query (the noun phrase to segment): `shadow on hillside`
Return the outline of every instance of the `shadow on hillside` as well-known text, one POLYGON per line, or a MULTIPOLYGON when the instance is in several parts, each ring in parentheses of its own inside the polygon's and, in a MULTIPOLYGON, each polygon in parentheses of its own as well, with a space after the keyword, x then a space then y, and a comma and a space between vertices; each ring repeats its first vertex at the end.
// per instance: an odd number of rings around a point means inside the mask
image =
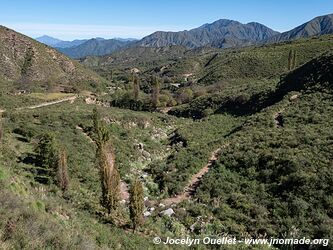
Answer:
POLYGON ((275 104, 283 99, 290 91, 300 91, 305 89, 309 92, 326 91, 332 92, 333 88, 333 53, 328 53, 326 54, 314 59, 286 75, 282 77, 277 87, 274 91, 266 93, 259 93, 251 96, 249 100, 245 100, 241 96, 228 100, 215 111, 216 114, 227 113, 238 116, 250 115, 260 111, 263 109, 275 104))
POLYGON ((35 180, 40 183, 44 184, 48 184, 49 183, 50 175, 50 169, 40 166, 40 162, 37 158, 35 154, 29 153, 23 156, 18 159, 18 162, 26 164, 25 165, 25 170, 29 172, 33 175, 35 180))

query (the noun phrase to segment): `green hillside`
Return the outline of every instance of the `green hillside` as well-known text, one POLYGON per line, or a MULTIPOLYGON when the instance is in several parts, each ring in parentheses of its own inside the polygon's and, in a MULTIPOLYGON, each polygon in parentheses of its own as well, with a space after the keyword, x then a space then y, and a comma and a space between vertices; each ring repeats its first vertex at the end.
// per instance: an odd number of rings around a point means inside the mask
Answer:
MULTIPOLYGON (((32 66, 28 60, 18 59, 12 69, 21 69, 20 73, 5 77, 0 78, 0 203, 0 249, 175 249, 174 245, 154 244, 152 238, 183 237, 202 238, 208 235, 223 235, 239 238, 290 238, 333 239, 333 176, 332 172, 333 132, 333 37, 329 35, 320 37, 262 46, 223 50, 212 48, 190 50, 176 46, 161 48, 131 48, 103 57, 89 57, 81 62, 109 80, 108 92, 99 95, 99 80, 93 84, 74 80, 70 76, 103 78, 72 61, 63 61, 74 65, 73 74, 63 74, 68 68, 60 70, 61 63, 55 63, 49 53, 35 59, 46 65, 32 66), (44 81, 51 64, 54 69, 50 79, 55 88, 47 88, 49 93, 36 92, 16 94, 15 86, 22 86, 22 66, 29 87, 44 81), (105 187, 110 188, 109 198, 116 193, 120 194, 115 205, 109 214, 105 194, 105 187), (133 223, 134 209, 139 202, 145 215, 136 228, 133 223), (80 87, 75 94, 68 93, 59 87, 58 80, 70 87, 80 87), (144 191, 134 198, 132 183, 141 183, 144 191), (41 82, 29 78, 29 72, 39 66, 36 77, 41 77, 41 82), (109 169, 113 175, 111 184, 102 179, 109 169), (60 183, 59 176, 68 181, 64 188, 60 183), (81 87, 96 93, 80 92, 81 87), (53 152, 66 152, 59 156, 53 152), (118 181, 119 187, 111 186, 118 181)), ((276 245, 272 247, 262 245, 248 246, 240 244, 223 249, 291 249, 290 246, 276 245)), ((51 48, 33 42, 33 50, 43 53, 51 48)), ((216 246, 199 245, 194 249, 215 249, 216 246)), ((310 249, 322 249, 322 245, 312 245, 310 249)), ((22 46, 22 57, 28 55, 22 46)), ((333 248, 330 241, 327 248, 333 248)))
POLYGON ((195 99, 187 104, 175 108, 170 112, 178 116, 195 117, 202 117, 208 113, 221 112, 225 109, 237 109, 238 106, 245 107, 252 100, 252 106, 256 106, 262 97, 274 90, 282 77, 288 73, 288 59, 291 51, 296 52, 296 63, 295 67, 300 66, 320 55, 333 49, 332 36, 323 36, 323 37, 308 39, 273 45, 269 45, 260 47, 243 49, 239 51, 229 52, 216 56, 210 64, 205 70, 204 76, 199 80, 199 84, 209 85, 213 84, 214 87, 212 93, 195 99), (251 96, 255 96, 251 100, 251 96))
POLYGON ((238 234, 244 233, 254 235, 265 234, 281 236, 284 232, 297 238, 304 237, 314 238, 319 237, 331 239, 332 235, 332 181, 332 131, 331 118, 333 114, 332 98, 333 68, 333 57, 331 53, 313 60, 287 75, 274 93, 269 94, 269 104, 261 111, 251 116, 239 131, 228 138, 228 146, 221 153, 219 159, 210 172, 204 177, 196 195, 206 213, 218 219, 217 230, 225 230, 238 234))

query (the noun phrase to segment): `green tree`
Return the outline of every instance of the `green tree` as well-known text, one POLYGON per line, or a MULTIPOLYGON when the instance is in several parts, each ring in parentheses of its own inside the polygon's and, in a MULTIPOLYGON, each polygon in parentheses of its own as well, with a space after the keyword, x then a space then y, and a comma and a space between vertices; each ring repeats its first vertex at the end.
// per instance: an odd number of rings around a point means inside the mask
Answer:
POLYGON ((138 101, 139 97, 140 87, 139 77, 136 75, 134 75, 133 78, 133 96, 135 101, 138 101))
POLYGON ((193 91, 189 88, 184 88, 186 89, 181 89, 178 94, 177 102, 180 103, 186 103, 192 100, 193 98, 193 91))
POLYGON ((297 53, 298 52, 294 51, 293 59, 292 68, 295 69, 296 67, 296 65, 297 53))
POLYGON ((119 172, 115 164, 115 157, 111 145, 108 143, 103 142, 98 146, 99 148, 97 151, 98 168, 99 168, 101 184, 102 193, 101 198, 101 205, 107 210, 109 214, 113 211, 117 210, 120 199, 120 177, 119 172))
POLYGON ((156 109, 159 105, 160 86, 160 83, 157 77, 155 76, 153 76, 151 82, 152 82, 152 86, 153 90, 152 91, 152 100, 153 108, 155 108, 156 109))
POLYGON ((55 175, 55 169, 57 169, 58 157, 57 150, 57 146, 54 135, 49 133, 45 133, 47 134, 42 135, 36 148, 35 149, 36 158, 37 162, 40 167, 38 175, 39 175, 40 179, 46 181, 48 184, 55 175))
POLYGON ((109 214, 113 211, 117 210, 120 198, 120 175, 115 163, 115 156, 113 148, 110 142, 110 135, 107 129, 105 124, 101 121, 99 113, 97 109, 94 109, 93 120, 94 118, 94 130, 97 135, 97 139, 96 142, 97 146, 96 155, 97 163, 100 175, 101 187, 102 191, 101 198, 101 205, 107 210, 109 214))
POLYGON ((4 135, 4 132, 2 119, 2 115, 0 113, 0 145, 2 143, 4 135))
POLYGON ((296 51, 292 49, 289 51, 288 62, 288 70, 292 70, 295 69, 296 65, 296 51))
POLYGON ((104 123, 102 122, 100 113, 96 107, 93 110, 93 116, 92 114, 93 124, 93 131, 95 132, 96 138, 96 144, 98 145, 101 143, 106 142, 110 139, 110 135, 104 123))
POLYGON ((69 179, 67 161, 67 154, 65 150, 64 149, 60 149, 62 150, 59 150, 58 164, 57 169, 57 184, 62 191, 67 191, 69 187, 69 179))
POLYGON ((130 217, 132 221, 133 229, 134 231, 135 229, 143 224, 143 220, 144 200, 144 195, 142 183, 136 178, 133 182, 131 187, 130 190, 130 208, 129 206, 130 212, 130 217))
POLYGON ((110 70, 110 81, 113 82, 113 77, 114 73, 113 70, 110 70))
POLYGON ((152 104, 155 109, 158 107, 159 103, 159 97, 160 87, 160 83, 157 77, 155 75, 154 78, 153 76, 151 80, 152 86, 152 104))

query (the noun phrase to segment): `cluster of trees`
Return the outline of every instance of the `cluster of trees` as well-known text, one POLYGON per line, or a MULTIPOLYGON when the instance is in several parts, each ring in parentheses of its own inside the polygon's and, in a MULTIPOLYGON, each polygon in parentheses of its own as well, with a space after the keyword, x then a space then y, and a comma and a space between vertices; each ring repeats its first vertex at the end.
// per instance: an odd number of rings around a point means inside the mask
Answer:
POLYGON ((54 135, 50 133, 45 133, 47 134, 42 135, 36 148, 35 147, 36 158, 36 162, 38 166, 37 171, 37 179, 45 183, 54 183, 63 191, 67 191, 69 187, 69 178, 67 160, 67 154, 65 149, 56 142, 54 135))
POLYGON ((185 103, 189 102, 195 98, 204 95, 206 92, 201 89, 197 91, 191 87, 177 88, 170 91, 170 86, 163 86, 163 79, 156 76, 150 77, 149 81, 149 87, 145 86, 140 82, 140 78, 137 74, 133 74, 129 81, 130 85, 128 86, 128 90, 121 94, 113 95, 111 103, 112 106, 140 111, 153 111, 161 107, 171 107, 176 105, 185 103))
MULTIPOLYGON (((102 206, 107 210, 108 214, 117 213, 119 208, 119 203, 121 199, 121 181, 119 171, 116 164, 114 149, 110 139, 111 139, 110 135, 105 125, 101 120, 98 110, 95 107, 93 114, 94 131, 96 135, 96 140, 97 148, 96 153, 97 165, 100 174, 101 188, 102 192, 100 201, 102 206)), ((142 183, 136 179, 134 180, 130 189, 130 217, 132 221, 134 230, 143 223, 144 197, 142 183)))
MULTIPOLYGON (((111 141, 111 137, 105 123, 103 122, 97 109, 93 109, 93 118, 94 140, 97 146, 96 153, 96 166, 99 171, 101 190, 100 204, 107 212, 111 217, 121 216, 120 209, 120 202, 122 198, 121 191, 121 178, 116 164, 115 157, 114 148, 111 141)), ((46 133, 39 137, 38 145, 35 149, 36 179, 42 183, 47 184, 55 184, 64 192, 69 189, 70 182, 68 170, 68 157, 65 149, 56 139, 52 133, 46 133)), ((133 180, 129 191, 130 195, 129 204, 130 217, 134 230, 143 224, 144 196, 142 183, 137 179, 133 180)))
POLYGON ((130 79, 131 85, 130 90, 126 91, 119 95, 113 97, 111 103, 112 106, 123 108, 126 108, 138 111, 150 111, 154 110, 159 106, 160 102, 159 103, 160 95, 160 82, 157 77, 153 77, 150 82, 151 86, 151 94, 150 98, 146 98, 145 93, 142 92, 140 88, 140 79, 137 74, 133 74, 131 80, 130 79))

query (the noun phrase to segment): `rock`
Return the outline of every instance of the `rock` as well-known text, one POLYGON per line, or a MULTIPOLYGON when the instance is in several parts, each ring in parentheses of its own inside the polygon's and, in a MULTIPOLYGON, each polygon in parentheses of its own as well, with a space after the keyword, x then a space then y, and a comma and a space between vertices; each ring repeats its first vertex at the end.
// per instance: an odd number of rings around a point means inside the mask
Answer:
POLYGON ((88 104, 95 104, 96 102, 96 98, 88 97, 86 98, 85 99, 85 103, 88 104))
POLYGON ((151 211, 155 211, 155 208, 154 207, 150 207, 149 209, 148 207, 148 211, 153 212, 151 211))
POLYGON ((171 208, 168 209, 160 212, 160 214, 163 216, 169 216, 170 217, 175 213, 173 209, 171 208))
POLYGON ((138 73, 141 71, 137 68, 133 68, 129 71, 131 71, 131 73, 138 73))
POLYGON ((149 176, 147 175, 149 174, 145 173, 140 176, 142 179, 145 179, 149 176))
POLYGON ((132 128, 137 126, 138 125, 134 122, 129 122, 128 125, 129 128, 132 128))
POLYGON ((145 200, 144 203, 145 207, 152 207, 154 204, 149 200, 145 200))
POLYGON ((190 226, 191 233, 192 232, 194 232, 197 222, 196 222, 190 226))
POLYGON ((152 157, 151 156, 150 153, 144 150, 143 149, 142 154, 143 156, 148 159, 152 157))
POLYGON ((152 216, 150 215, 152 214, 148 211, 147 211, 143 213, 144 217, 152 216))
POLYGON ((164 208, 166 206, 164 204, 160 203, 159 206, 160 208, 164 208))
POLYGON ((293 95, 288 99, 291 101, 293 101, 297 99, 298 97, 298 95, 296 94, 294 95, 293 95))
POLYGON ((143 143, 138 143, 137 146, 139 150, 143 150, 144 148, 144 147, 143 143))
POLYGON ((148 199, 148 197, 144 197, 144 201, 147 201, 148 199))

